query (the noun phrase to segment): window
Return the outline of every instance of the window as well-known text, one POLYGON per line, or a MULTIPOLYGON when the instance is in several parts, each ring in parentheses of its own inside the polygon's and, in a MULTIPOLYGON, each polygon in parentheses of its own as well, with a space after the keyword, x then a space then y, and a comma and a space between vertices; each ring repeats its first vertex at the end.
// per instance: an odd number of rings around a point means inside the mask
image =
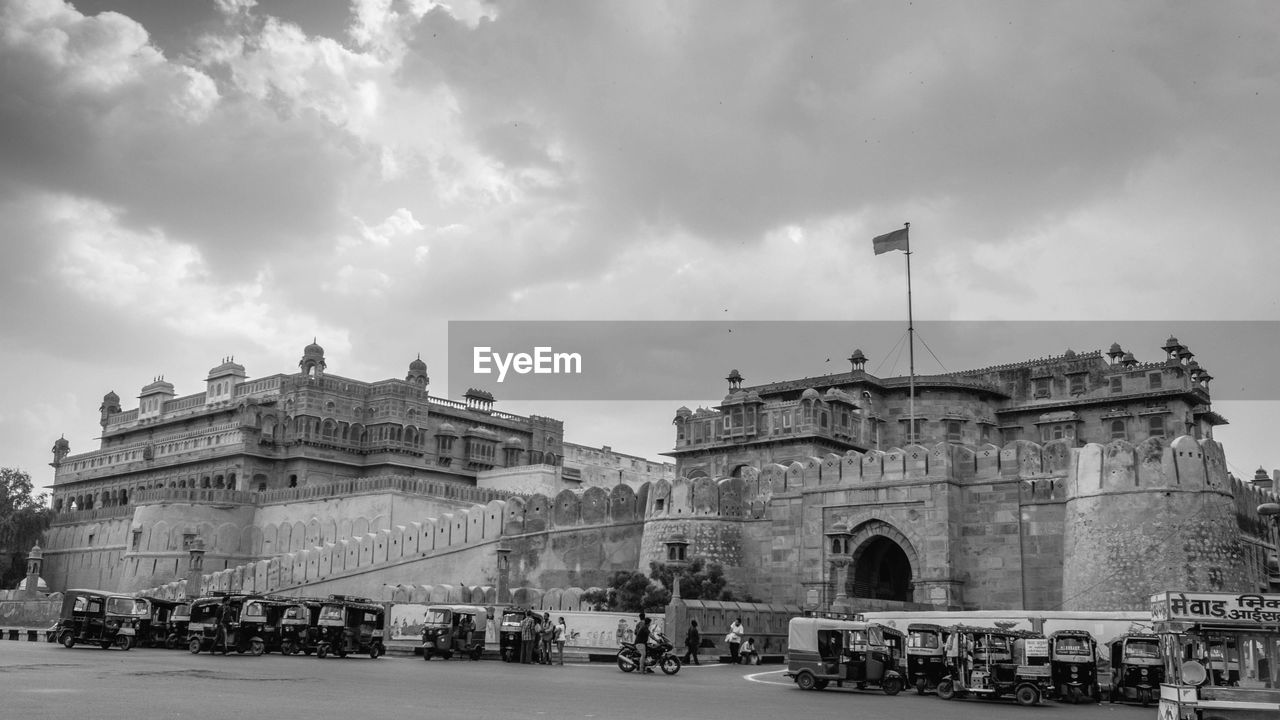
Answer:
POLYGON ((984 425, 980 425, 980 439, 982 444, 990 443, 991 437, 991 426, 983 424, 984 425))
POLYGON ((957 443, 961 442, 961 423, 958 421, 949 421, 947 424, 947 438, 948 442, 957 443))
POLYGON ((916 418, 912 424, 909 420, 902 420, 905 442, 912 443, 922 442, 925 419, 920 418, 916 418), (909 424, 915 426, 910 428, 909 424))
POLYGON ((1117 394, 1122 392, 1123 388, 1122 378, 1118 377, 1113 377, 1109 379, 1110 393, 1117 394))
POLYGON ((1149 376, 1149 388, 1153 390, 1160 389, 1162 388, 1162 375, 1159 373, 1151 373, 1149 376))
POLYGON ((1033 381, 1034 385, 1034 397, 1038 398, 1049 397, 1051 393, 1051 378, 1038 378, 1033 381))
POLYGON ((142 531, 140 530, 133 530, 131 538, 131 550, 136 551, 140 550, 142 531))
POLYGON ((1148 433, 1150 437, 1163 437, 1165 433, 1164 417, 1160 415, 1148 417, 1148 433))
POLYGON ((659 498, 655 500, 655 511, 660 512, 664 510, 665 506, 665 498, 659 498))
POLYGON ((1070 393, 1073 395, 1077 395, 1084 394, 1086 390, 1084 375, 1074 375, 1070 377, 1070 393))
POLYGON ((1112 440, 1123 440, 1127 439, 1126 425, 1124 420, 1120 419, 1116 419, 1111 422, 1111 426, 1110 436, 1112 440))

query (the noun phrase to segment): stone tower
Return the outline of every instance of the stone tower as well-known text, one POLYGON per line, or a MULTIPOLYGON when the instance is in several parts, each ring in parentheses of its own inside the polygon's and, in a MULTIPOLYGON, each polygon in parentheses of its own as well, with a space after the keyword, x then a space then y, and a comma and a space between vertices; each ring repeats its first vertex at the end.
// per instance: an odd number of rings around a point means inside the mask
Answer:
POLYGON ((1223 452, 1218 442, 1181 436, 1166 446, 1159 437, 1135 445, 1120 440, 1104 445, 1091 443, 1073 451, 1068 473, 1064 529, 1063 610, 1139 610, 1147 608, 1151 594, 1165 590, 1208 591, 1232 590, 1250 586, 1243 562, 1242 542, 1223 452))

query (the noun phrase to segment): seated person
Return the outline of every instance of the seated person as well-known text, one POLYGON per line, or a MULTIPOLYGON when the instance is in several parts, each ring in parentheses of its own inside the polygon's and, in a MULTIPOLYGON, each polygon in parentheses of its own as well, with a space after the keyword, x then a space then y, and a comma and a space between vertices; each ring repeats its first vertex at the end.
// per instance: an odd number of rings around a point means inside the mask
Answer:
POLYGON ((748 638, 739 651, 739 656, 741 664, 745 664, 750 665, 759 664, 759 655, 753 638, 748 638))

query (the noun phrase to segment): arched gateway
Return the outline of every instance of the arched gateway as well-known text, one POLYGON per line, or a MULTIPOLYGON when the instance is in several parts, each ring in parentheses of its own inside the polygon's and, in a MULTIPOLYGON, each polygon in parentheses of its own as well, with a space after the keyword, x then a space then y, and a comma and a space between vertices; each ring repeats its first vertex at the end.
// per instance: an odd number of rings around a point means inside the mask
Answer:
POLYGON ((854 530, 850 543, 853 550, 849 580, 851 597, 907 602, 914 602, 914 583, 920 564, 914 548, 908 539, 893 526, 883 521, 873 520, 861 525, 854 530))

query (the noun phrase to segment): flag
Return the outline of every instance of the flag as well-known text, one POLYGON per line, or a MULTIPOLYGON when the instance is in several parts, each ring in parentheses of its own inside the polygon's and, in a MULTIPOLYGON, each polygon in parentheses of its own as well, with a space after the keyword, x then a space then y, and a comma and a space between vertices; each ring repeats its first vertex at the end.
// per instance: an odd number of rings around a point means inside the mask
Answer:
POLYGON ((874 254, 878 255, 895 250, 909 251, 908 228, 906 227, 883 235, 878 236, 873 239, 874 254))

